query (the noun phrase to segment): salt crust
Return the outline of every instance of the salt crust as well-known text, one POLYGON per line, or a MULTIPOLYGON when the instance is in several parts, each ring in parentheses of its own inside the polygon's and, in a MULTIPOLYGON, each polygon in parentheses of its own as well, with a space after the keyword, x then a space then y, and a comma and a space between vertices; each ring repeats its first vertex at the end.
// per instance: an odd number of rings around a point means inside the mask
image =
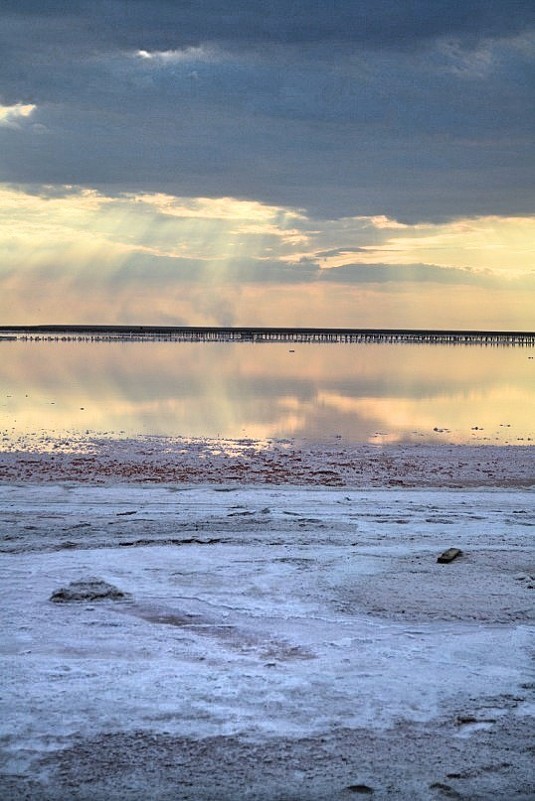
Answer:
POLYGON ((474 801, 527 801, 532 798, 535 706, 532 664, 535 578, 533 449, 480 447, 297 448, 291 443, 189 443, 148 438, 141 442, 95 443, 84 453, 6 453, 1 455, 0 507, 1 511, 0 602, 3 617, 1 730, 3 759, 0 788, 4 801, 213 801, 344 801, 368 787, 378 801, 436 801, 450 797, 474 801), (89 579, 107 582, 125 593, 126 600, 54 604, 49 599, 56 589, 89 579), (446 547, 460 547, 464 555, 447 566, 435 560, 446 547))
POLYGON ((267 485, 301 485, 371 487, 376 486, 405 486, 410 487, 535 486, 535 446, 445 445, 341 445, 330 446, 282 440, 223 440, 144 437, 133 439, 96 438, 90 437, 74 439, 33 439, 9 444, 0 455, 0 481, 81 481, 85 483, 129 482, 216 483, 267 485))

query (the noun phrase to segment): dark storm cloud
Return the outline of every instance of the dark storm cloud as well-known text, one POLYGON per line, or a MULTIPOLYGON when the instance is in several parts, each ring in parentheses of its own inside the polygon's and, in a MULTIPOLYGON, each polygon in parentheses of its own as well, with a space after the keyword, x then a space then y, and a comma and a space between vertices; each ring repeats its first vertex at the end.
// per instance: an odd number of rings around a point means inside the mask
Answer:
POLYGON ((141 37, 148 47, 159 49, 210 42, 241 46, 248 43, 254 44, 361 43, 370 46, 398 46, 444 36, 473 39, 514 34, 523 31, 535 22, 535 10, 531 0, 329 0, 250 0, 246 3, 230 0, 98 0, 90 3, 85 0, 3 0, 3 9, 6 16, 23 17, 45 26, 52 20, 60 20, 64 29, 77 29, 79 39, 96 37, 101 42, 111 41, 123 46, 137 46, 141 37))
POLYGON ((534 26, 535 6, 532 2, 393 0, 318 2, 290 0, 265 2, 112 2, 4 2, 0 11, 3 58, 0 70, 0 100, 6 105, 35 102, 37 108, 30 118, 0 130, 0 180, 19 183, 78 184, 120 189, 162 191, 180 195, 228 195, 305 208, 319 217, 359 214, 387 214, 404 220, 440 219, 458 215, 528 213, 532 208, 532 146, 534 65, 528 32, 534 26))

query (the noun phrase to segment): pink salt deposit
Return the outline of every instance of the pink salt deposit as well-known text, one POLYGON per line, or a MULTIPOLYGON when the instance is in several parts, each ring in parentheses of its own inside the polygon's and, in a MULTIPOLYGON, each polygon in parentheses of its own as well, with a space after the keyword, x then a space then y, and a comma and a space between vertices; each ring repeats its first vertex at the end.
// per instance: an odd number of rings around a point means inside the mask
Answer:
POLYGON ((324 445, 285 440, 252 440, 194 439, 148 436, 132 439, 115 439, 91 437, 74 439, 48 439, 27 438, 10 442, 0 454, 0 481, 72 481, 90 483, 116 482, 219 483, 262 485, 300 485, 364 487, 392 486, 407 487, 444 487, 507 486, 526 487, 535 485, 535 446, 431 445, 422 444, 370 445, 324 445))

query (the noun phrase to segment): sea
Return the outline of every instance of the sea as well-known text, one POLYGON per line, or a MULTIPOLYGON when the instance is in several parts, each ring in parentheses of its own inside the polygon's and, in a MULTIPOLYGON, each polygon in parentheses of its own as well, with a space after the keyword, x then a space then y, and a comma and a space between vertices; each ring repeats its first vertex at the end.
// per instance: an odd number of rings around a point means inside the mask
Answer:
POLYGON ((504 345, 404 343, 307 343, 143 341, 89 341, 75 337, 66 339, 5 339, 0 342, 0 446, 44 433, 57 438, 90 436, 131 437, 148 435, 237 439, 287 439, 314 442, 380 443, 399 442, 527 445, 535 441, 535 347, 528 345, 504 345))

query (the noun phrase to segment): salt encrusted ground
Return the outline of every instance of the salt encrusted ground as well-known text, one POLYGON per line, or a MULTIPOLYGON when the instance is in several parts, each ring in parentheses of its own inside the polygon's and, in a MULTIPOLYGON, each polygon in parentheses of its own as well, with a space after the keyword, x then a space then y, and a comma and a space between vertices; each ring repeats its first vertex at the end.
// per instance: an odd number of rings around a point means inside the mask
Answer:
POLYGON ((413 487, 535 486, 535 446, 445 445, 324 445, 282 440, 271 441, 190 439, 148 436, 135 439, 114 439, 77 436, 54 439, 44 435, 5 441, 0 457, 0 481, 79 481, 84 483, 135 482, 212 483, 220 482, 256 485, 275 484, 366 487, 401 486, 413 487))
POLYGON ((532 448, 427 447, 299 449, 289 444, 144 441, 94 443, 82 453, 68 453, 66 444, 45 453, 4 453, 0 458, 0 584, 2 684, 0 796, 7 801, 321 801, 366 797, 387 800, 527 801, 534 798, 534 715, 535 486, 532 448), (124 599, 55 603, 48 599, 60 588, 94 576, 124 591, 124 599), (436 557, 449 546, 461 547, 464 555, 448 565, 437 564, 436 557))

